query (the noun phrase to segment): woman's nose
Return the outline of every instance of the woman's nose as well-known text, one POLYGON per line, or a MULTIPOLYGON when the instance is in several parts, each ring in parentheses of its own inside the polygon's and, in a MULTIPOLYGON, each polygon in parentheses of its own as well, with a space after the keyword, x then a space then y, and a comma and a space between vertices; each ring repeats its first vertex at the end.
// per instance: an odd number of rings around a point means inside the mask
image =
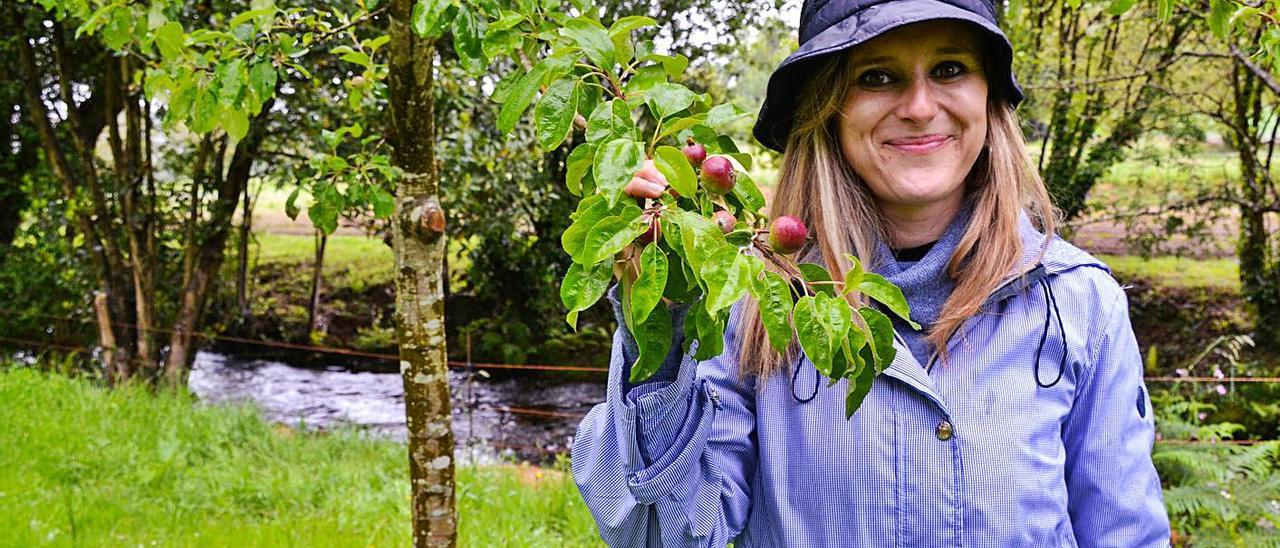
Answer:
POLYGON ((898 113, 900 118, 917 122, 924 122, 933 118, 938 112, 938 99, 935 91, 928 77, 917 77, 912 79, 908 86, 904 91, 899 104, 898 113))

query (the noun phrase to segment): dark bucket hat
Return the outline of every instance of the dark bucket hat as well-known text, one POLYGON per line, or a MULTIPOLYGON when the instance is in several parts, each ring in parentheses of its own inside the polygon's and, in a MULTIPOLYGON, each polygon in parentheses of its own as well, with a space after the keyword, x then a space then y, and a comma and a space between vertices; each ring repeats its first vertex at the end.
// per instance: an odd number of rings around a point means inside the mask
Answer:
POLYGON ((808 77, 818 65, 831 54, 847 50, 889 31, 910 24, 939 19, 960 20, 976 25, 985 31, 990 55, 994 62, 987 80, 993 88, 1005 82, 1002 95, 1013 107, 1022 101, 1023 94, 1012 74, 1012 45, 996 23, 994 5, 986 0, 806 0, 802 7, 799 28, 799 48, 786 58, 772 74, 769 80, 766 97, 752 133, 763 145, 780 152, 784 150, 793 122, 796 100, 808 77))

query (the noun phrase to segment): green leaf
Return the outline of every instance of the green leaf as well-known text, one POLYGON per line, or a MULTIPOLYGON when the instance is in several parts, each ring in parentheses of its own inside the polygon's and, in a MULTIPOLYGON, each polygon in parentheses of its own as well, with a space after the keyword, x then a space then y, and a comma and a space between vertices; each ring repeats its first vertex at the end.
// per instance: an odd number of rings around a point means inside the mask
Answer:
POLYGON ((202 88, 196 96, 192 108, 191 128, 195 133, 202 134, 213 130, 217 125, 217 114, 220 112, 219 103, 216 96, 207 88, 202 88))
POLYGON ((366 68, 372 67, 373 63, 369 55, 366 53, 359 51, 350 51, 340 56, 341 60, 362 66, 366 68))
POLYGON ((734 196, 738 198, 746 208, 753 210, 758 210, 764 208, 766 204, 764 196, 747 171, 739 164, 739 169, 735 170, 737 175, 735 184, 732 192, 734 196))
POLYGON ((290 219, 295 220, 300 211, 296 203, 301 191, 301 187, 295 187, 288 197, 285 204, 285 210, 286 214, 290 219))
MULTIPOLYGON (((804 279, 808 282, 828 282, 832 281, 831 276, 823 266, 812 263, 800 263, 798 266, 804 279)), ((831 296, 835 296, 835 290, 833 284, 821 283, 810 287, 816 291, 826 293, 831 296)))
POLYGON ((590 267, 586 267, 574 262, 566 273, 561 285, 560 294, 562 302, 570 312, 566 319, 571 328, 576 331, 576 324, 577 312, 588 309, 598 301, 604 294, 612 277, 612 264, 604 263, 590 267))
POLYGON ((246 135, 249 128, 249 119, 247 113, 241 109, 231 108, 225 108, 223 112, 222 126, 232 140, 237 142, 242 139, 246 135))
POLYGON ((639 28, 656 26, 656 22, 652 18, 639 16, 627 16, 616 20, 607 32, 619 60, 626 61, 630 60, 634 54, 634 50, 631 44, 631 31, 639 28))
POLYGON ((611 207, 623 196, 623 190, 637 172, 643 167, 644 149, 642 144, 627 138, 620 138, 607 142, 596 155, 593 171, 598 190, 602 192, 611 207))
POLYGON ((162 57, 168 62, 172 62, 180 57, 183 51, 185 36, 182 26, 179 22, 171 21, 164 24, 155 30, 155 35, 154 42, 162 57))
POLYGON ((252 66, 249 72, 249 85, 254 94, 262 101, 264 101, 273 96, 277 80, 277 74, 275 69, 270 61, 264 60, 256 63, 252 66))
POLYGON ((850 389, 846 397, 846 419, 851 418, 863 402, 869 393, 873 383, 874 378, 877 372, 872 368, 868 367, 864 367, 860 373, 849 385, 850 389))
POLYGON ((512 30, 495 30, 491 26, 482 39, 482 51, 485 57, 490 58, 497 58, 503 56, 519 47, 523 41, 520 33, 512 30))
POLYGON ((637 29, 644 28, 655 27, 658 25, 656 21, 650 17, 640 16, 627 16, 619 19, 612 24, 608 31, 610 37, 631 32, 637 29))
POLYGON ((633 95, 645 93, 654 86, 667 81, 667 75, 661 67, 651 65, 647 65, 639 68, 633 76, 628 80, 624 86, 628 95, 633 95))
POLYGON ((1114 16, 1118 16, 1127 12, 1136 2, 1136 0, 1113 0, 1108 6, 1106 10, 1107 13, 1114 16))
POLYGON ((147 28, 153 30, 165 24, 168 20, 167 16, 164 14, 165 4, 161 2, 152 2, 148 10, 147 17, 147 28))
POLYGON ((745 294, 751 283, 749 258, 739 252, 738 248, 731 246, 722 246, 701 266, 701 275, 707 284, 706 310, 713 314, 720 310, 728 308, 745 294))
POLYGON ((639 355, 631 368, 630 381, 634 383, 647 379, 659 370, 668 355, 672 342, 672 322, 669 310, 664 305, 656 308, 633 329, 639 351, 639 355))
POLYGON ((549 151, 559 147, 570 133, 578 99, 578 80, 571 77, 555 81, 548 88, 535 108, 535 115, 539 144, 545 150, 549 151))
POLYGON ((863 307, 857 310, 863 318, 870 331, 866 338, 871 342, 870 348, 876 361, 875 373, 879 373, 891 363, 896 354, 896 349, 893 344, 894 336, 894 330, 892 322, 885 314, 873 308, 863 307))
POLYGON ((483 22, 464 3, 459 8, 453 22, 454 47, 461 63, 468 72, 475 73, 484 68, 487 62, 483 53, 482 37, 484 33, 483 22))
POLYGON ((445 11, 451 4, 451 0, 420 0, 412 7, 410 22, 413 31, 420 36, 427 38, 433 38, 438 36, 448 22, 444 20, 445 11))
POLYGON ((373 207, 375 218, 382 219, 389 218, 394 211, 394 196, 382 188, 374 188, 369 199, 373 207))
POLYGON ((587 236, 592 228, 603 219, 610 216, 609 208, 602 196, 594 195, 583 200, 579 205, 579 209, 573 216, 573 222, 562 234, 561 239, 562 247, 571 258, 577 263, 585 263, 586 258, 583 254, 583 250, 587 236))
POLYGON ((1213 34, 1218 38, 1224 40, 1226 39, 1229 31, 1229 25, 1236 8, 1236 4, 1231 0, 1210 0, 1210 12, 1208 18, 1208 24, 1213 34))
POLYGON ((656 67, 672 78, 679 78, 688 66, 689 60, 686 56, 678 54, 674 55, 667 55, 651 53, 642 56, 642 61, 655 61, 661 64, 656 67))
POLYGON ((654 162, 655 166, 666 179, 669 185, 682 196, 691 197, 695 195, 697 187, 697 177, 690 162, 680 150, 670 146, 660 146, 655 152, 654 162))
POLYGON ((920 325, 911 320, 908 304, 900 288, 892 284, 881 275, 867 272, 863 274, 857 287, 860 292, 887 306, 890 310, 907 322, 916 330, 921 329, 920 325))
POLYGON ((217 79, 219 83, 219 101, 225 105, 234 105, 236 100, 244 86, 245 75, 243 69, 242 59, 236 58, 227 63, 220 65, 217 72, 217 79))
POLYGON ((317 196, 317 201, 312 204, 308 209, 308 216, 313 225, 325 234, 331 234, 336 230, 338 222, 339 211, 337 206, 329 201, 321 199, 317 196))
POLYGON ((667 120, 662 127, 662 131, 658 135, 659 140, 696 125, 703 123, 705 117, 705 113, 702 113, 673 120, 667 120))
POLYGON ((720 129, 729 122, 750 115, 748 113, 736 105, 731 103, 714 106, 707 113, 704 124, 715 129, 720 129))
POLYGON ((632 116, 632 108, 627 101, 619 100, 610 101, 611 110, 613 118, 612 122, 614 127, 614 131, 623 136, 627 136, 637 141, 641 140, 641 136, 632 116))
POLYGON ((540 63, 519 79, 513 86, 505 98, 499 113, 497 123, 497 127, 502 136, 510 133, 527 107, 531 104, 538 90, 546 64, 540 63))
POLYGON ((596 148, 595 143, 587 142, 575 147, 566 160, 566 186, 571 193, 577 196, 582 196, 581 182, 584 176, 588 173, 592 166, 596 148))
POLYGON ((830 377, 832 370, 832 342, 826 326, 824 325, 825 315, 817 306, 816 298, 809 296, 805 296, 798 301, 793 312, 793 320, 798 338, 802 349, 818 371, 824 375, 830 377))
POLYGON ((512 29, 525 20, 525 16, 519 12, 503 10, 500 17, 489 25, 490 31, 500 31, 512 29))
POLYGON ((759 304, 761 319, 768 335, 771 347, 779 353, 785 352, 793 338, 790 317, 794 304, 791 287, 781 275, 773 272, 765 272, 763 278, 755 282, 755 295, 759 304))
POLYGON ((663 216, 679 225, 681 229, 681 240, 686 259, 694 272, 700 272, 704 263, 719 250, 728 245, 723 234, 713 221, 696 213, 675 209, 666 212, 663 216))
POLYGON ((272 7, 266 8, 250 10, 240 13, 230 19, 227 24, 227 28, 233 28, 257 18, 269 16, 276 14, 276 8, 272 7))
POLYGON ((695 94, 683 85, 663 82, 655 85, 646 92, 646 102, 655 117, 662 118, 688 108, 693 102, 695 94))
POLYGON ((172 91, 169 103, 169 110, 168 114, 171 122, 182 121, 186 120, 190 115, 196 98, 200 91, 199 87, 195 84, 184 80, 179 80, 177 84, 179 87, 172 91))
POLYGON ((631 289, 632 316, 635 322, 644 322, 649 313, 660 303, 667 282, 668 272, 668 258, 656 243, 650 243, 641 254, 640 271, 631 289))
POLYGON ((682 54, 662 57, 662 64, 668 75, 673 78, 681 76, 688 66, 690 60, 682 54))
POLYGON ((827 315, 825 323, 832 341, 845 341, 853 323, 852 318, 853 310, 845 299, 838 297, 833 297, 824 293, 819 293, 816 298, 816 304, 819 310, 827 315))
POLYGON ((564 27, 560 30, 560 34, 573 40, 596 66, 608 72, 613 71, 615 60, 614 47, 607 32, 599 22, 583 16, 566 21, 564 27))
POLYGON ((685 320, 686 351, 694 340, 698 341, 697 351, 692 355, 693 359, 701 361, 713 358, 722 354, 724 350, 724 324, 715 317, 707 312, 704 306, 705 301, 699 300, 691 306, 685 320))
POLYGON ((584 258, 583 264, 591 265, 604 262, 611 263, 611 259, 647 229, 645 223, 641 222, 639 216, 634 217, 624 214, 605 218, 591 228, 586 237, 582 254, 584 258))
POLYGON ((849 260, 851 265, 849 270, 845 273, 844 282, 845 286, 840 295, 856 290, 865 272, 859 260, 854 255, 846 253, 845 257, 849 260))
POLYGON ((1168 22, 1172 17, 1174 5, 1174 0, 1158 0, 1158 13, 1159 19, 1163 22, 1168 22))

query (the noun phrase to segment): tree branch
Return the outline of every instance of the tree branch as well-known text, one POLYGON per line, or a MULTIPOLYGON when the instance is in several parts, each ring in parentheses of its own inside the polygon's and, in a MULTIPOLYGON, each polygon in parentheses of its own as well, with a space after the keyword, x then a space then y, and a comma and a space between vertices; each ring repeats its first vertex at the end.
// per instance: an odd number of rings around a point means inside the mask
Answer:
POLYGON ((1280 95, 1280 84, 1269 71, 1254 63, 1240 50, 1234 44, 1229 47, 1233 57, 1265 85, 1273 94, 1280 95))

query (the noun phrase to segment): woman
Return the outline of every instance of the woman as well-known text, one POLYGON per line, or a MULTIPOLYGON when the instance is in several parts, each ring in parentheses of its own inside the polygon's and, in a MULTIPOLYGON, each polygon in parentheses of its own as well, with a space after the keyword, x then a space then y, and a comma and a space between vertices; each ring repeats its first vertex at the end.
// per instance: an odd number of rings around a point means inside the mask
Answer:
MULTIPOLYGON (((898 320, 897 355, 851 420, 844 419, 844 387, 820 388, 825 382, 800 352, 784 357, 770 353, 756 307, 748 298, 733 307, 723 355, 698 363, 675 348, 659 375, 635 387, 624 383, 635 355, 632 336, 621 327, 616 335, 606 400, 584 418, 572 449, 573 474, 606 542, 614 546, 816 546, 1159 546, 1168 544, 1169 527, 1151 457, 1154 427, 1124 294, 1104 264, 1052 235, 1053 207, 1027 156, 1013 109, 1022 95, 1010 73, 1011 45, 995 24, 992 5, 975 0, 807 1, 801 15, 800 47, 774 72, 754 135, 785 155, 771 214, 800 216, 817 234, 802 257, 844 271, 848 251, 904 289, 920 333, 898 320)), ((657 171, 647 168, 627 188, 634 196, 648 196, 666 187, 657 171)))

